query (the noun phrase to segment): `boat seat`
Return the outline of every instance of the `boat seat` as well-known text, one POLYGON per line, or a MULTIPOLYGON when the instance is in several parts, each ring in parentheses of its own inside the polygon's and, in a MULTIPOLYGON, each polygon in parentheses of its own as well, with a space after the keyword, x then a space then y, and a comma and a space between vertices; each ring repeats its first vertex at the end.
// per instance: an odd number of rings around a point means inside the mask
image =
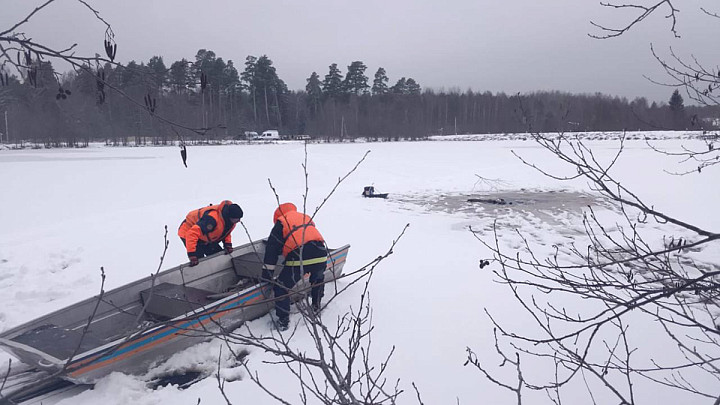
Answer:
POLYGON ((261 277, 263 264, 262 257, 254 253, 249 253, 244 255, 232 258, 232 262, 233 268, 237 276, 244 278, 258 279, 261 277))
POLYGON ((105 343, 94 335, 91 328, 83 337, 83 327, 75 329, 66 329, 53 324, 45 324, 27 331, 11 340, 32 347, 62 360, 67 359, 75 353, 82 353, 86 351, 100 346, 105 343))
POLYGON ((207 296, 215 294, 211 291, 186 286, 169 283, 161 283, 149 289, 144 290, 140 292, 142 301, 144 306, 146 305, 145 312, 160 320, 167 320, 197 309, 214 301, 207 296))

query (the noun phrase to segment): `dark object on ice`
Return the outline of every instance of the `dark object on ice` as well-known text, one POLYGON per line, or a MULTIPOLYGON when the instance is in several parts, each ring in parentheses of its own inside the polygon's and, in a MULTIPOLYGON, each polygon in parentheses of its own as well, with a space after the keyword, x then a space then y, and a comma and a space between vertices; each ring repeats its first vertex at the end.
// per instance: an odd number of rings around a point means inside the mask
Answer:
POLYGON ((478 198, 471 198, 467 200, 468 202, 479 203, 491 204, 498 205, 512 205, 513 203, 502 198, 484 198, 486 199, 478 198))
POLYGON ((186 164, 187 157, 187 153, 185 145, 183 143, 182 147, 181 152, 180 150, 182 160, 185 167, 187 168, 187 162, 186 164))
POLYGON ((375 191, 374 186, 365 186, 362 195, 363 197, 372 198, 387 198, 388 194, 389 193, 375 193, 375 191))

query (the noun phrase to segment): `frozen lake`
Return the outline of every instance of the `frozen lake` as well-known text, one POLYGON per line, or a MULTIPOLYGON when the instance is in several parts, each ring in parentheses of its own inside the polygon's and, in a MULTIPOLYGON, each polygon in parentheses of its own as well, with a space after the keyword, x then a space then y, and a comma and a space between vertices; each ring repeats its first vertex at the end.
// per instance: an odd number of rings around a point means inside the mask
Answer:
MULTIPOLYGON (((308 187, 307 211, 314 211, 342 176, 369 150, 368 158, 338 189, 316 216, 316 224, 330 246, 352 244, 345 271, 360 267, 386 251, 407 222, 411 226, 390 257, 376 271, 371 290, 375 328, 373 346, 378 364, 393 346, 397 347, 389 370, 405 389, 401 403, 414 403, 411 381, 417 385, 426 404, 513 402, 513 394, 486 381, 477 371, 463 366, 468 346, 491 364, 500 364, 493 352, 492 328, 483 308, 513 325, 516 307, 508 289, 495 283, 491 268, 479 269, 478 261, 490 255, 467 228, 490 230, 494 220, 507 231, 521 230, 543 252, 582 233, 581 215, 589 204, 613 217, 608 204, 582 180, 560 183, 523 164, 511 151, 555 173, 573 173, 532 141, 508 140, 480 142, 432 142, 313 144, 307 145, 308 187), (360 195, 365 185, 374 185, 378 192, 390 192, 389 199, 365 199, 360 195)), ((101 266, 107 275, 107 290, 155 272, 162 251, 164 227, 168 227, 170 246, 163 268, 175 266, 188 260, 175 230, 189 210, 228 199, 241 205, 245 213, 244 223, 252 240, 268 235, 276 202, 268 181, 277 189, 281 202, 292 201, 301 208, 306 179, 302 167, 306 151, 301 143, 188 147, 188 168, 183 167, 178 147, 115 148, 99 147, 71 150, 0 150, 0 331, 98 293, 101 266)), ((658 209, 709 229, 719 231, 720 170, 711 168, 698 175, 678 177, 665 172, 677 168, 677 160, 651 151, 642 140, 630 141, 613 172, 623 184, 658 209)), ((99 382, 95 389, 65 400, 65 404, 182 403, 217 403, 222 400, 213 377, 181 390, 174 385, 155 390, 145 387, 150 376, 111 375, 99 382)), ((272 388, 289 398, 297 398, 298 385, 284 368, 261 363, 267 355, 251 351, 247 357, 272 388)), ((270 403, 270 399, 243 376, 225 387, 233 402, 270 403)), ((216 364, 219 342, 209 342, 180 355, 176 362, 213 368, 216 364)), ((638 396, 646 403, 668 403, 668 391, 637 383, 638 396)), ((326 319, 343 313, 359 299, 350 291, 327 308, 326 319)), ((609 159, 618 148, 615 140, 592 140, 588 142, 600 159, 609 159)), ((678 139, 658 141, 661 147, 673 150, 702 143, 678 139)), ((249 239, 240 227, 233 234, 235 246, 249 239)), ((519 248, 518 240, 510 236, 500 241, 509 249, 519 248)), ((720 249, 700 257, 719 264, 720 249)), ((579 391, 571 403, 587 403, 590 399, 579 391)), ((659 241, 663 235, 652 222, 647 228, 659 241)), ((542 392, 531 403, 550 402, 542 392)), ((268 319, 259 319, 256 328, 267 328, 268 319)), ((605 403, 612 397, 599 395, 597 403, 605 403)), ((297 336, 298 345, 308 344, 306 337, 297 336)), ((9 357, 1 353, 0 365, 9 357)))

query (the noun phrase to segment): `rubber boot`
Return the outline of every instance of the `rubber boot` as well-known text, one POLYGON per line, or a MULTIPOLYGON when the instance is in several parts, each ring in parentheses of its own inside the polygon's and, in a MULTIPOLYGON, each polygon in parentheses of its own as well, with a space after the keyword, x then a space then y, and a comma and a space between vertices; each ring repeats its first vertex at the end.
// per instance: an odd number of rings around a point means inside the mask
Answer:
POLYGON ((275 323, 276 329, 280 332, 282 332, 288 330, 289 326, 289 317, 287 318, 278 318, 276 322, 275 323))
POLYGON ((315 314, 319 314, 321 310, 321 308, 322 292, 318 289, 314 288, 311 292, 311 307, 313 311, 315 314))

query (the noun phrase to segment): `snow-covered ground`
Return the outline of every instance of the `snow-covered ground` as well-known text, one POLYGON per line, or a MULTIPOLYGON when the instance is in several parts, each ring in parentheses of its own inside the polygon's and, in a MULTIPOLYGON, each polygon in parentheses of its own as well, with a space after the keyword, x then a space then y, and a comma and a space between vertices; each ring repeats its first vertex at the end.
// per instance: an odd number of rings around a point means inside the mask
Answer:
MULTIPOLYGON (((513 394, 486 381, 476 370, 463 366, 469 346, 492 368, 501 362, 494 354, 491 323, 482 309, 486 308, 502 322, 523 328, 508 289, 493 282, 492 266, 479 269, 478 260, 491 256, 467 228, 489 230, 494 220, 508 233, 500 242, 509 250, 520 246, 512 233, 516 228, 526 234, 541 252, 552 252, 552 245, 580 237, 582 208, 591 203, 611 218, 615 214, 581 181, 559 183, 522 164, 510 150, 555 172, 572 173, 532 141, 510 139, 488 142, 410 142, 386 143, 314 144, 308 146, 309 195, 308 210, 313 210, 347 171, 370 149, 366 162, 334 193, 315 219, 330 246, 352 245, 345 269, 347 273, 385 252, 407 222, 411 225, 392 254, 377 270, 370 288, 375 329, 372 342, 378 365, 392 347, 396 347, 388 377, 401 378, 401 403, 416 403, 411 383, 416 383, 426 404, 514 403, 513 394), (504 196, 519 202, 511 206, 466 203, 467 196, 504 196), (361 198, 362 187, 371 184, 391 196, 386 200, 361 198)), ((189 147, 187 169, 182 166, 177 147, 118 148, 96 147, 68 150, 0 150, 0 331, 98 293, 101 266, 107 275, 106 288, 113 288, 155 272, 162 251, 164 226, 168 227, 170 246, 163 267, 168 268, 186 261, 185 250, 174 232, 188 210, 230 198, 245 210, 244 222, 254 240, 268 235, 276 202, 268 183, 269 178, 283 200, 302 204, 304 146, 299 143, 189 147)), ((654 153, 641 141, 629 142, 614 173, 638 195, 669 214, 719 230, 720 171, 709 169, 698 175, 678 177, 663 172, 677 167, 674 160, 654 153)), ((182 390, 173 385, 152 390, 145 383, 164 370, 182 368, 213 369, 216 365, 220 342, 207 342, 179 354, 145 376, 110 375, 97 383, 94 389, 64 400, 64 404, 185 403, 224 403, 213 377, 182 390)), ((269 355, 251 349, 247 359, 274 391, 295 402, 299 385, 283 366, 264 364, 269 355)), ((222 370, 228 396, 235 403, 273 403, 228 360, 222 370)), ((681 403, 685 398, 667 390, 651 389, 641 380, 635 386, 644 403, 681 403)), ((331 304, 323 315, 329 322, 358 303, 359 285, 331 304)), ((602 159, 614 154, 618 144, 611 140, 587 140, 602 159)), ((657 349, 652 328, 639 332, 635 346, 657 349)), ((677 150, 681 145, 701 145, 697 140, 673 139, 658 141, 661 147, 677 150)), ((589 397, 578 390, 569 403, 589 403, 589 397)), ((260 332, 269 328, 267 316, 250 325, 260 332)), ((703 252, 703 260, 720 262, 720 252, 703 252)), ((241 228, 234 232, 235 246, 248 239, 241 228)), ((658 240, 662 235, 652 223, 646 226, 658 240)), ((307 337, 299 334, 294 344, 309 344, 307 337)), ((531 403, 550 402, 542 392, 531 403)), ((594 397, 598 403, 608 403, 611 397, 594 397)), ((8 355, 1 353, 0 364, 6 364, 8 355)), ((707 386, 712 380, 695 382, 707 386)))
MULTIPOLYGON (((693 139, 718 138, 718 131, 660 131, 603 131, 567 132, 560 134, 546 134, 546 136, 553 137, 561 135, 568 138, 587 140, 616 140, 623 137, 629 140, 644 140, 693 139)), ((472 134, 438 135, 431 136, 427 139, 435 141, 473 141, 526 140, 534 138, 531 133, 497 133, 495 134, 472 134)))

